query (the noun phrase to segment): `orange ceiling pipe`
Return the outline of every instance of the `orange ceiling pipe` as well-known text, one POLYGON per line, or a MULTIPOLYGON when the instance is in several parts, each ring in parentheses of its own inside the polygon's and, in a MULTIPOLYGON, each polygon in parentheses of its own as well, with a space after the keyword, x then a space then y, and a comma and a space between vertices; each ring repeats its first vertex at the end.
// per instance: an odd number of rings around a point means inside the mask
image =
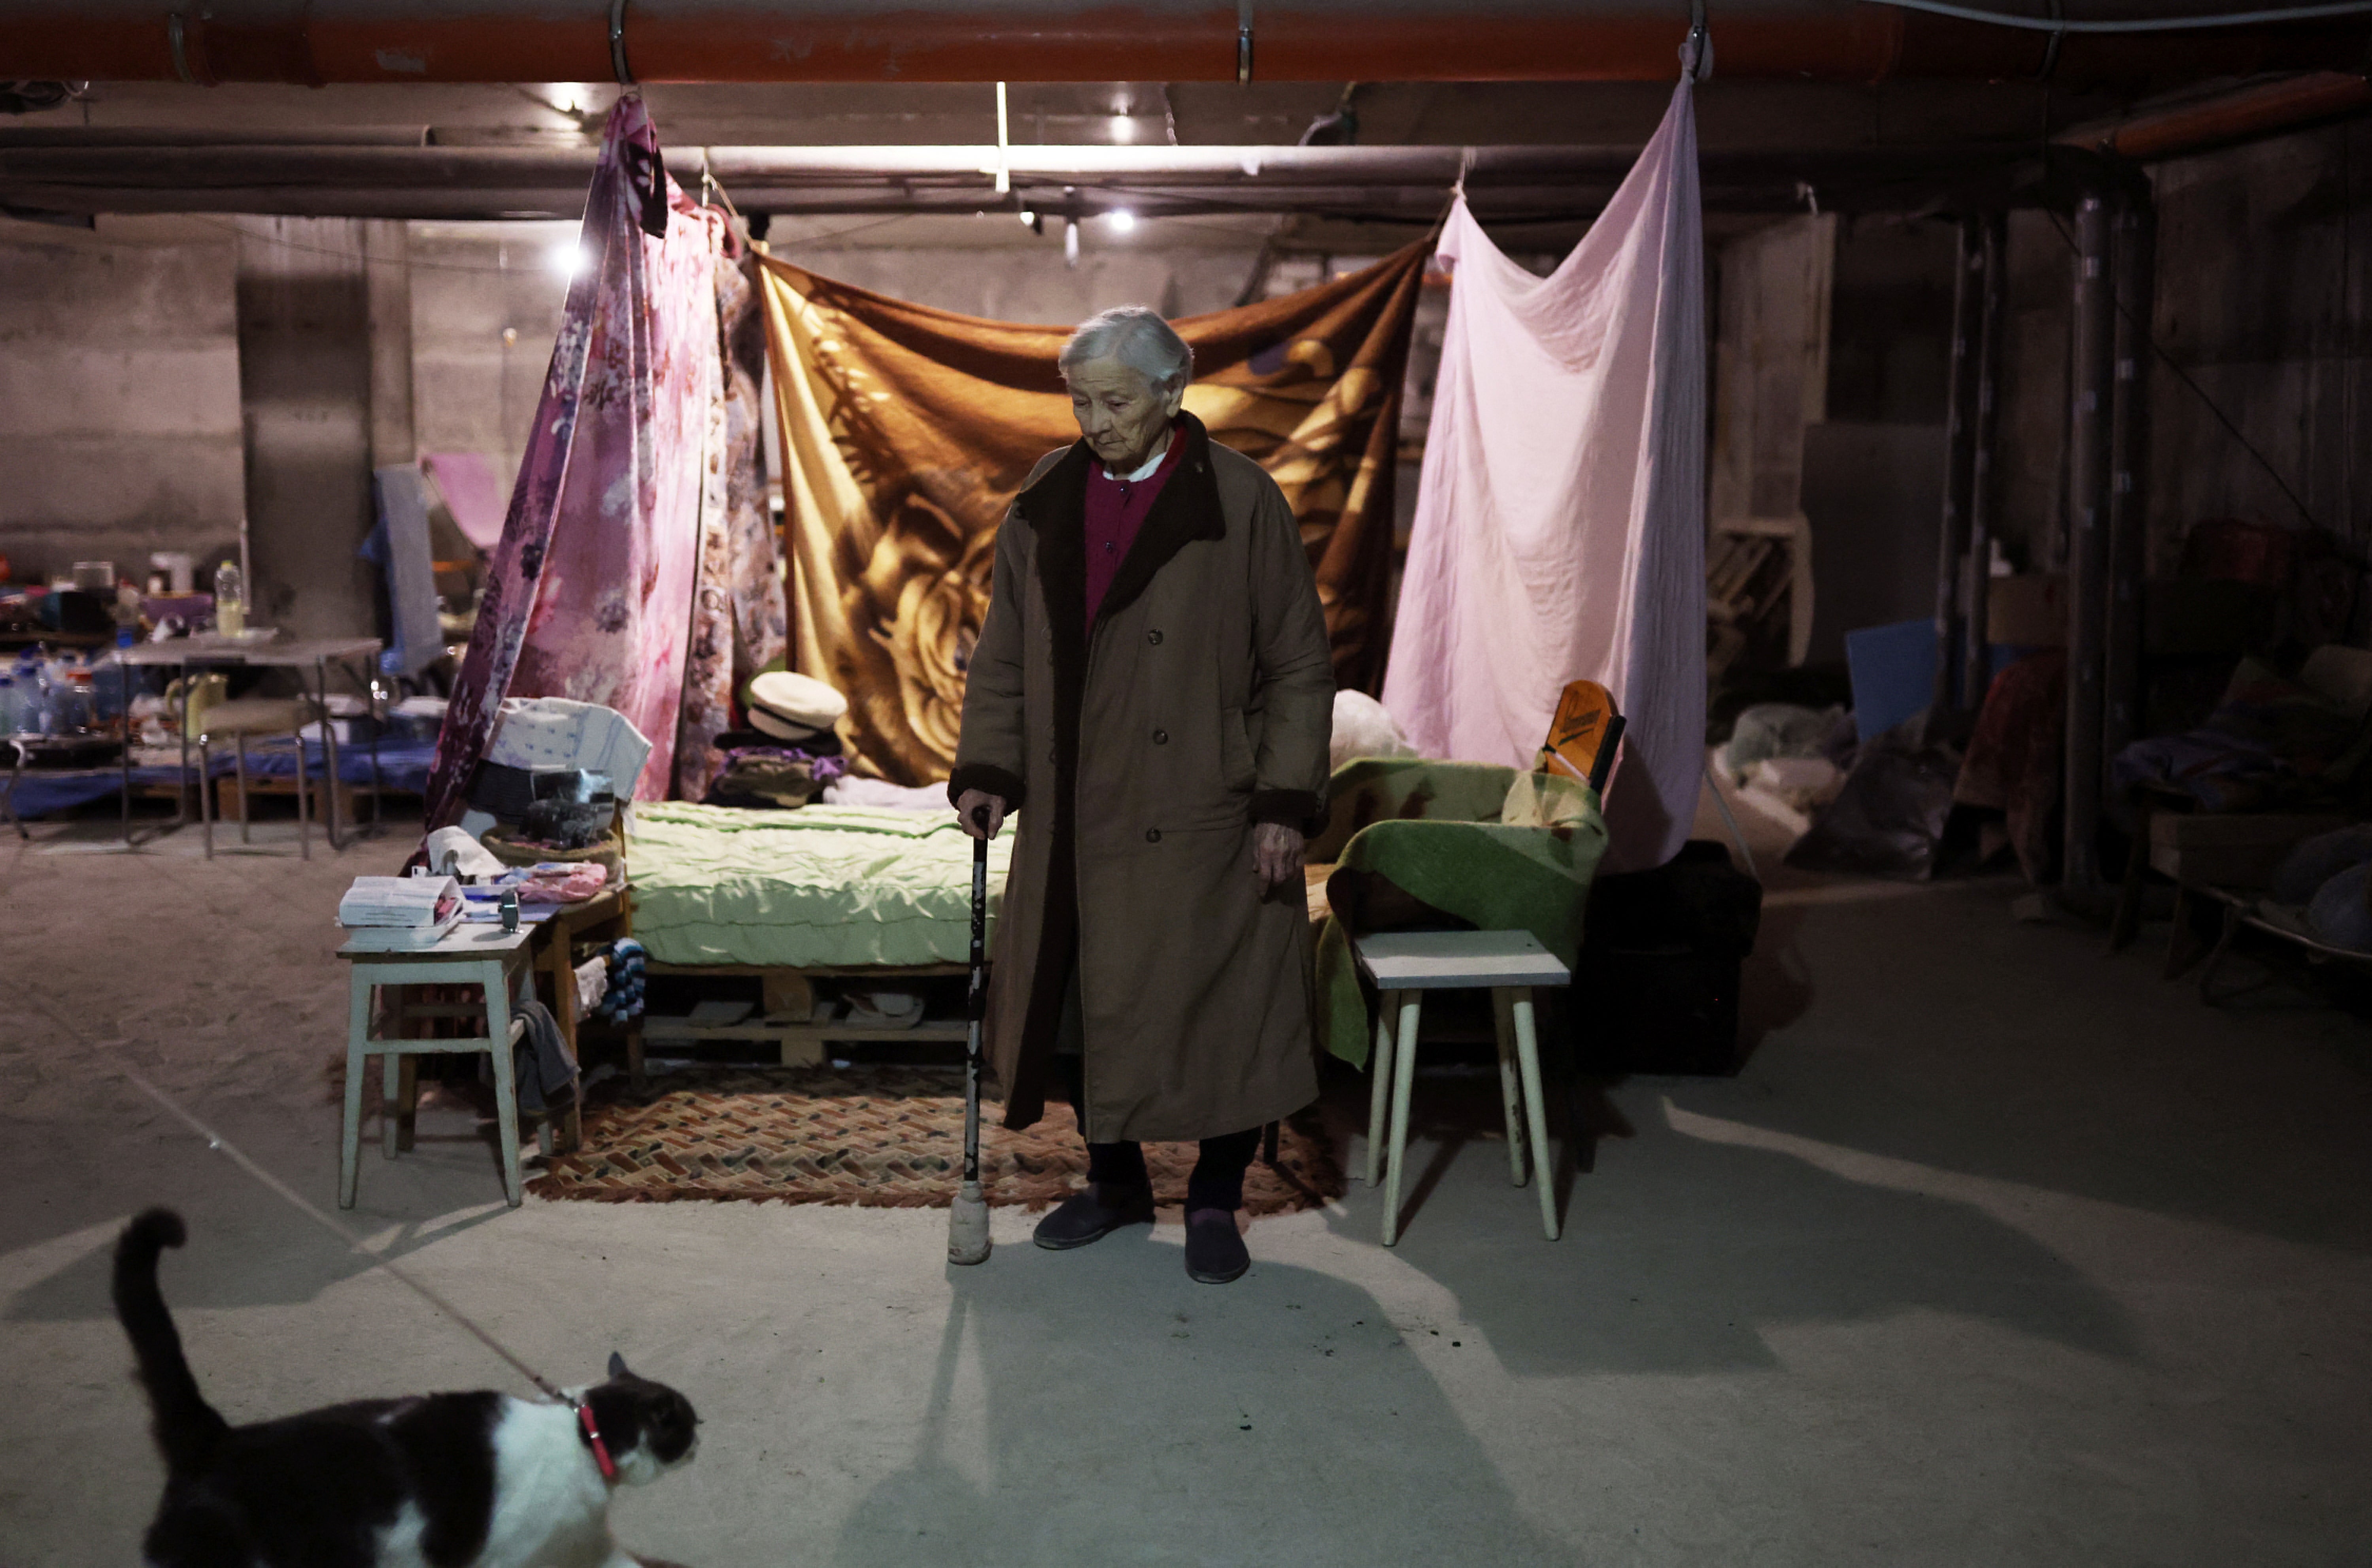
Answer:
POLYGON ((2285 133, 2327 120, 2372 109, 2372 80, 2360 74, 2322 72, 2271 83, 2254 85, 2198 102, 2169 107, 2104 127, 2078 128, 2061 136, 2062 142, 2140 160, 2161 159, 2285 133))
MULTIPOLYGON (((1688 22, 1679 0, 1137 0, 1125 4, 928 0, 871 11, 841 0, 0 0, 0 62, 15 78, 285 83, 603 81, 620 73, 650 83, 1091 81, 1313 81, 1671 80, 1688 22)), ((1716 74, 1725 78, 1873 82, 1897 76, 2007 79, 2050 72, 2067 85, 2122 85, 2316 66, 2365 54, 2372 22, 2362 17, 2279 27, 2140 35, 2065 35, 2052 62, 2049 37, 1850 0, 1714 0, 1709 9, 1716 74)))

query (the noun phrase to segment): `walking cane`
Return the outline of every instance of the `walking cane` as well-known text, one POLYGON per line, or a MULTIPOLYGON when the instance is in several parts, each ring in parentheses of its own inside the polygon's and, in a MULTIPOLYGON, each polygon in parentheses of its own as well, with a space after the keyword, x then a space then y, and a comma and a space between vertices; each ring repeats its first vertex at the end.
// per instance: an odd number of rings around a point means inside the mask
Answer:
POLYGON ((984 945, 987 896, 987 810, 984 807, 974 811, 974 822, 983 832, 974 840, 965 1100, 965 1130, 961 1187, 951 1203, 948 1256, 952 1264, 971 1265, 986 1261, 991 1250, 988 1206, 981 1185, 979 1157, 980 1109, 986 972, 984 945))

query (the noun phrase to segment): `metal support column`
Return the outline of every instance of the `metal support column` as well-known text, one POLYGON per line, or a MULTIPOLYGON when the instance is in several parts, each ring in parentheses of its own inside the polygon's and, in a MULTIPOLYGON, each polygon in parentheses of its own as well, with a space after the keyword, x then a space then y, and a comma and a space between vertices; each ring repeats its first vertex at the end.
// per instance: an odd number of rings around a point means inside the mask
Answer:
POLYGON ((1961 581, 1969 531, 1973 475, 1979 314, 1982 294, 1981 227, 1975 219, 1963 219, 1959 226, 1946 415, 1946 470, 1937 556, 1935 609, 1936 658, 1930 713, 1939 715, 1957 705, 1961 581))
POLYGON ((2154 312, 2155 212, 2146 189, 2138 187, 2119 196, 2113 215, 2114 396, 2110 418, 2110 491, 2108 505, 2108 566, 2102 758, 2104 767, 2142 733, 2144 587, 2146 575, 2146 494, 2150 327, 2154 312))
POLYGON ((1996 469, 2000 409, 1999 392, 2006 315, 2007 230, 2006 215, 1994 213, 1982 220, 1981 252, 1982 284, 1971 491, 1968 520, 1964 642, 1962 656, 1964 705, 1972 711, 1981 708, 1990 684, 1989 599, 1993 531, 2001 478, 1996 469))
POLYGON ((2110 491, 2110 430, 2113 390, 2114 310, 2110 271, 2110 217, 2105 198, 2097 192, 2081 197, 2076 212, 2067 511, 2069 534, 2067 563, 2069 657, 2065 747, 2064 890, 2077 897, 2096 893, 2102 885, 2097 842, 2102 803, 2102 751, 2108 592, 2108 505, 2110 491))

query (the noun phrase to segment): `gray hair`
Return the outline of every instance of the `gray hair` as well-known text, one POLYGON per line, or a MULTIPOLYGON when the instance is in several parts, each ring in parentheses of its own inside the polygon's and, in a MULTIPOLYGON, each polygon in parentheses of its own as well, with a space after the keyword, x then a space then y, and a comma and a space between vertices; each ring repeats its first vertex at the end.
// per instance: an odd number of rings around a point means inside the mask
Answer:
POLYGON ((1101 358, 1114 358, 1143 374, 1157 393, 1167 394, 1183 388, 1192 377, 1192 350, 1158 313, 1147 307, 1132 305, 1103 310, 1081 325, 1064 344, 1057 362, 1064 376, 1079 365, 1101 358))

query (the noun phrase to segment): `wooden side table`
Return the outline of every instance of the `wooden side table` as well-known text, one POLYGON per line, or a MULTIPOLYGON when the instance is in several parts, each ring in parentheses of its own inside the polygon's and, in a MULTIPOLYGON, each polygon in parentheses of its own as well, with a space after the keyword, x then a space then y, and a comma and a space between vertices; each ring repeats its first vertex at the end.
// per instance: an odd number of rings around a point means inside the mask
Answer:
POLYGON ((506 1201, 514 1208, 524 1201, 518 1156, 518 1117, 512 1047, 519 1032, 510 1005, 513 990, 529 974, 533 927, 505 933, 498 924, 463 923, 431 948, 412 952, 359 951, 349 941, 336 955, 350 963, 350 1008, 342 1131, 339 1205, 353 1208, 358 1187, 362 1086, 366 1060, 374 1053, 383 1058, 383 1156, 392 1160, 399 1150, 401 1107, 409 1104, 406 1086, 415 1057, 424 1054, 483 1051, 488 1054, 495 1089, 497 1132, 506 1201), (485 1034, 476 1039, 394 1039, 373 1033, 375 990, 426 984, 464 984, 481 987, 485 1034))
MULTIPOLYGON (((580 903, 562 906, 535 926, 535 964, 549 977, 553 990, 552 1013, 572 1057, 583 1063, 578 1043, 579 1017, 573 958, 574 945, 579 938, 591 936, 614 940, 633 935, 631 888, 621 884, 580 903)), ((637 1083, 640 1079, 639 1063, 631 1063, 637 1083)), ((574 1146, 572 1128, 568 1144, 574 1146)))
POLYGON ((1382 1162, 1387 1183, 1382 1239, 1388 1248, 1398 1240, 1403 1158, 1420 1024, 1422 993, 1426 990, 1487 988, 1493 991, 1512 1183, 1520 1188, 1526 1182, 1525 1124, 1529 1124, 1544 1235, 1552 1241, 1559 1237, 1531 991, 1537 986, 1563 986, 1571 982, 1568 969, 1525 931, 1386 932, 1359 937, 1353 944, 1361 968, 1380 991, 1366 1180, 1373 1188, 1382 1162), (1388 1092, 1389 1100, 1389 1147, 1385 1144, 1388 1092))

